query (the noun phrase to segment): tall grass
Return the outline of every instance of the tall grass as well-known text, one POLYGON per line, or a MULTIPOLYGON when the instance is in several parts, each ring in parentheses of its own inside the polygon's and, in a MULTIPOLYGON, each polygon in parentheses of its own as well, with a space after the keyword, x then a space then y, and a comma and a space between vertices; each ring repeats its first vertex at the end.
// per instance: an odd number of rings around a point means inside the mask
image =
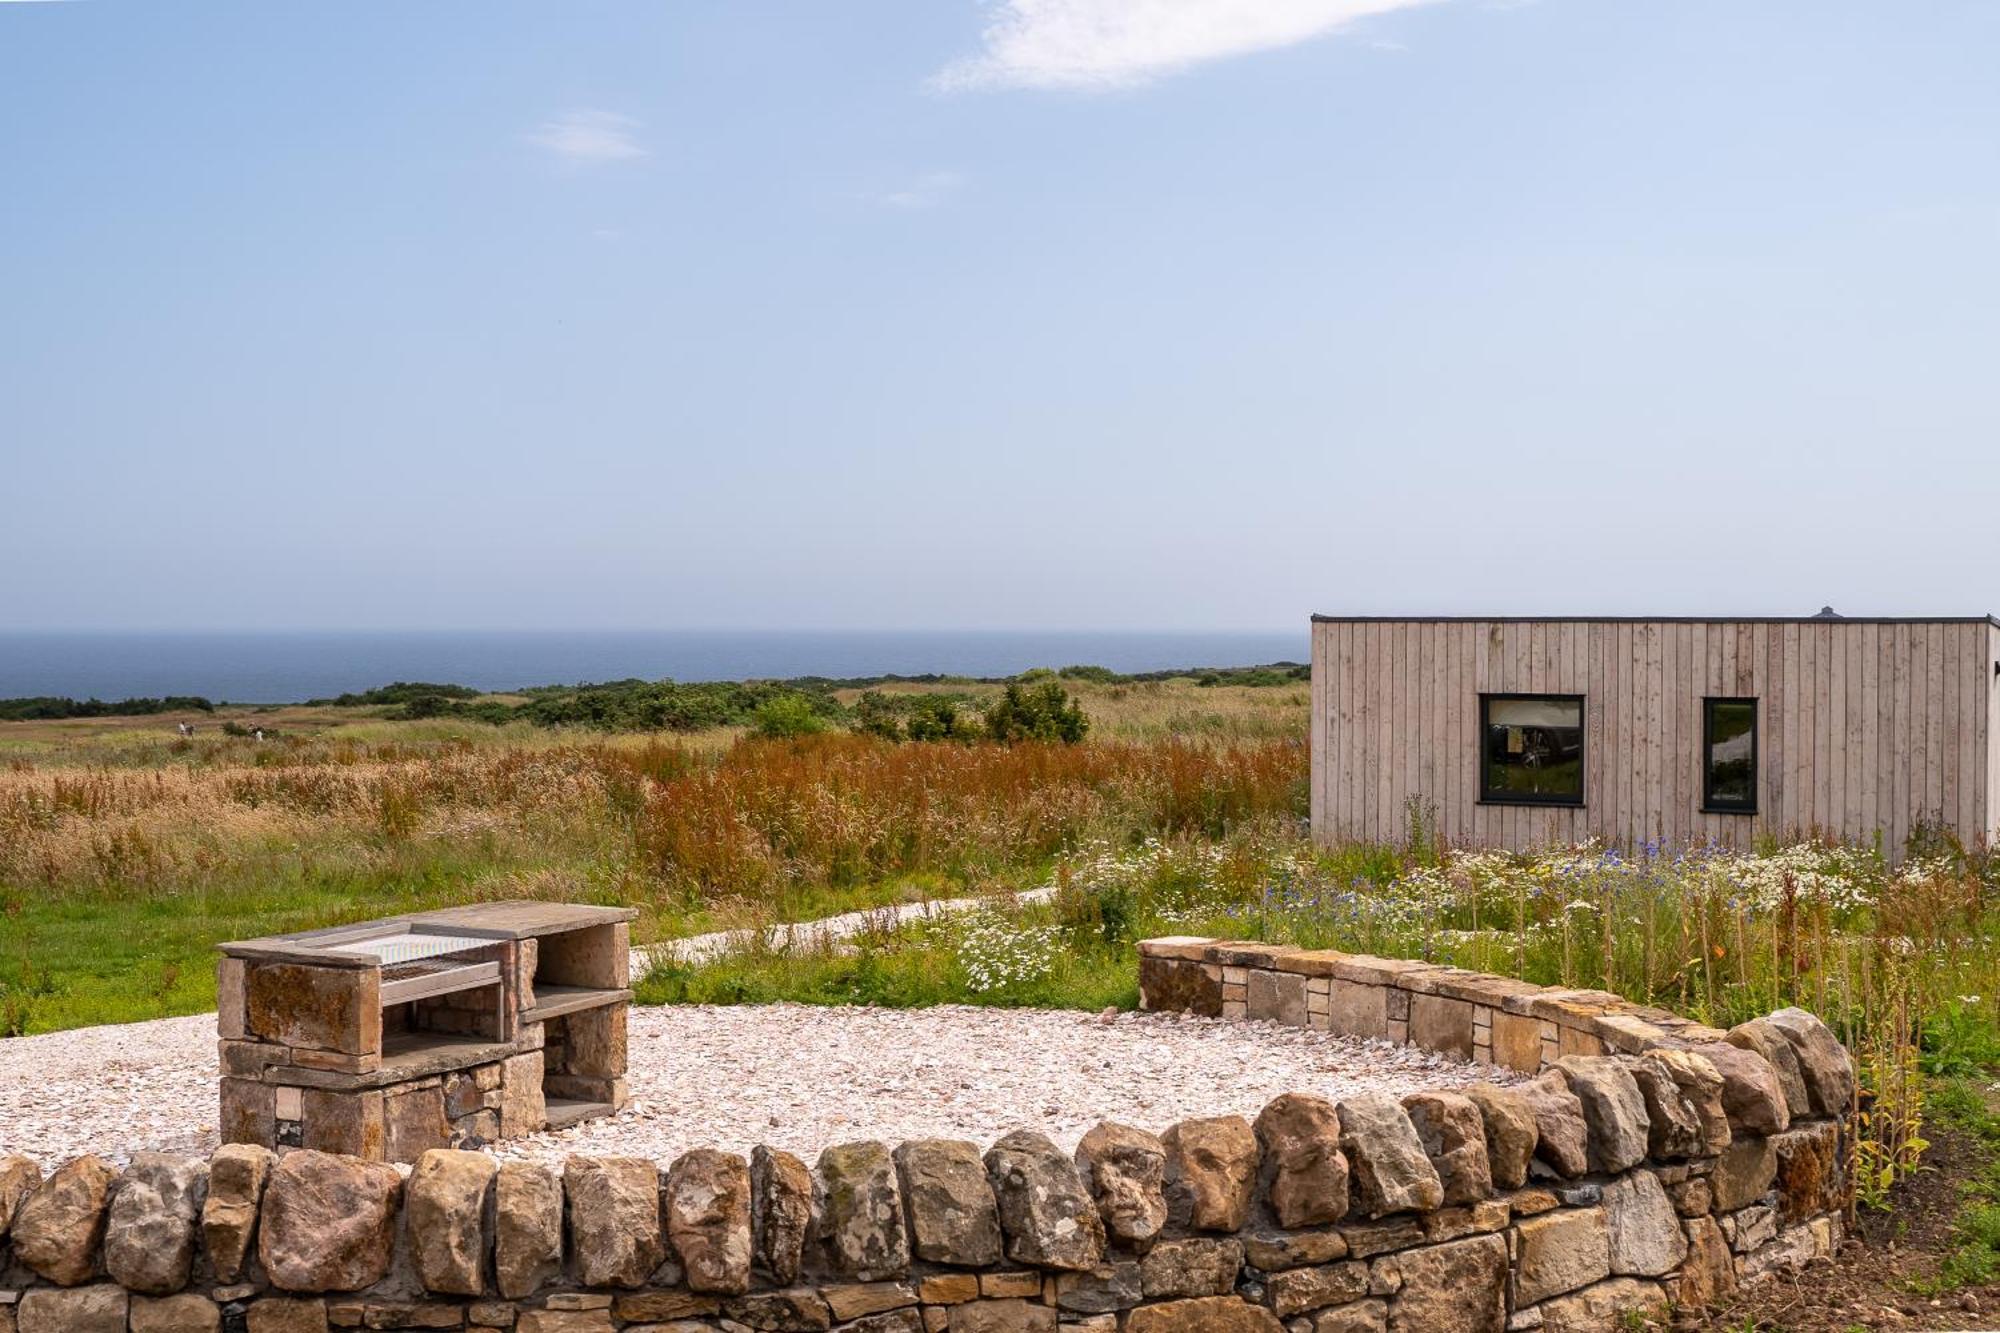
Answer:
POLYGON ((617 738, 586 743, 473 744, 459 738, 368 741, 338 732, 259 746, 233 742, 166 745, 149 765, 132 761, 136 741, 117 746, 115 763, 43 762, 17 755, 0 773, 0 1004, 0 1031, 186 1013, 210 1003, 215 941, 480 899, 531 896, 619 902, 641 908, 640 936, 799 919, 892 901, 1026 887, 1045 876, 1052 858, 1087 839, 1223 833, 1245 818, 1303 816, 1306 754, 1295 740, 1216 744, 1092 742, 1080 746, 905 744, 837 734, 786 741, 617 738), (142 986, 132 976, 155 965, 173 969, 174 984, 142 986))

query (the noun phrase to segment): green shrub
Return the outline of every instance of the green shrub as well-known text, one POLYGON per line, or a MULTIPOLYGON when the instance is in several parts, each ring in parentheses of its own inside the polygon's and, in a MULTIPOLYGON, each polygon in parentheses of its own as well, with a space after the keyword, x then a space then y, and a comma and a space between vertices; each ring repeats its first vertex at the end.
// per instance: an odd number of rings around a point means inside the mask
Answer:
POLYGON ((984 732, 977 715, 961 710, 957 700, 940 696, 925 696, 912 708, 907 727, 908 738, 913 741, 953 741, 968 742, 978 739, 984 732))
POLYGON ((868 690, 861 695, 854 708, 854 730, 894 742, 904 739, 904 728, 899 712, 890 696, 876 690, 868 690))
POLYGON ((784 694, 768 699, 758 706, 753 716, 752 733, 760 738, 787 739, 820 733, 826 729, 826 722, 816 713, 809 698, 799 694, 784 694))
POLYGON ((1003 695, 990 706, 985 715, 986 732, 992 739, 1007 743, 1022 741, 1058 742, 1072 744, 1082 741, 1090 725, 1081 707, 1059 683, 1050 681, 1030 688, 1017 684, 1008 684, 1003 695))

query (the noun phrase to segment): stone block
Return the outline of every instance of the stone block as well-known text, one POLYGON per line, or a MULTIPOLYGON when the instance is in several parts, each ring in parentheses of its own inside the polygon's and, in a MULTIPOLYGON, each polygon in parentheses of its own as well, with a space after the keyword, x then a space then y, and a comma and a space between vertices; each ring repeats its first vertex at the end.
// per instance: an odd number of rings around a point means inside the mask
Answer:
POLYGON ((742 1156, 708 1149, 693 1149, 676 1159, 667 1175, 663 1197, 667 1237, 691 1291, 738 1295, 749 1290, 752 1264, 751 1184, 748 1163, 742 1156))
POLYGON ((341 1090, 312 1088, 303 1090, 301 1112, 302 1146, 311 1150, 378 1161, 384 1159, 387 1143, 383 1093, 378 1089, 341 1090))
POLYGON ((386 1275, 394 1249, 401 1178, 394 1166, 303 1150, 283 1155, 269 1174, 259 1226, 258 1253, 273 1286, 294 1294, 361 1290, 386 1275))
POLYGON ((129 1291, 155 1296, 172 1295, 187 1285, 196 1247, 197 1219, 208 1189, 208 1167, 204 1159, 141 1151, 130 1162, 112 1198, 103 1244, 103 1263, 108 1276, 129 1291))
MULTIPOLYGON (((951 1140, 917 1140, 900 1144, 893 1153, 908 1219, 914 1256, 927 1262, 973 1267, 995 1264, 1002 1258, 1003 1238, 996 1204, 979 1148, 971 1142, 951 1140)), ((1080 1168, 1088 1160, 1081 1146, 1076 1157, 1080 1168)), ((1102 1211, 1107 1196, 1099 1193, 1099 1206, 1102 1211)), ((1157 1175, 1152 1195, 1158 1199, 1157 1175)))
POLYGON ((281 962, 260 962, 249 965, 244 979, 246 1032, 284 1045, 356 1055, 379 1053, 382 1040, 379 970, 374 968, 321 967, 281 962))
POLYGON ((1246 1262, 1253 1267, 1269 1272, 1287 1268, 1323 1264, 1349 1255, 1349 1244, 1341 1229, 1315 1228, 1290 1231, 1258 1227, 1242 1233, 1240 1240, 1220 1242, 1237 1246, 1246 1262))
POLYGON ((1207 946, 1214 944, 1215 940, 1209 937, 1171 936, 1138 941, 1137 949, 1141 957, 1152 957, 1197 962, 1204 961, 1207 946))
POLYGON ((1200 962, 1161 957, 1142 956, 1138 965, 1142 1007, 1150 1011, 1182 1012, 1211 1017, 1222 1016, 1223 988, 1219 977, 1212 976, 1200 962))
POLYGON ((14 1259, 46 1280, 67 1287, 79 1286, 97 1273, 97 1249, 105 1233, 112 1192, 118 1173, 106 1162, 91 1154, 67 1161, 21 1200, 10 1227, 14 1259))
POLYGON ((563 1171, 570 1258, 575 1280, 582 1286, 641 1288, 667 1255, 661 1219, 659 1177, 655 1164, 639 1158, 570 1156, 563 1171))
POLYGON ((1224 1295, 1234 1292, 1245 1257, 1244 1244, 1234 1239, 1196 1237, 1162 1241, 1146 1253, 1140 1265, 1142 1295, 1148 1300, 1224 1295))
POLYGON ((1506 1319, 1507 1246, 1500 1235, 1484 1235, 1408 1251, 1393 1257, 1401 1286, 1390 1308, 1390 1329, 1400 1333, 1474 1333, 1478 1330, 1500 1330, 1506 1319))
POLYGON ((1737 1287, 1734 1259, 1722 1230, 1713 1218, 1705 1216, 1687 1219, 1683 1224, 1683 1233, 1687 1243, 1687 1250, 1674 1291, 1677 1302, 1685 1308, 1701 1309, 1733 1294, 1737 1287))
POLYGON ((563 1193, 555 1174, 536 1164, 511 1162, 500 1165, 493 1183, 495 1244, 494 1249, 496 1287, 501 1295, 513 1299, 530 1296, 560 1275, 563 1257, 563 1193))
POLYGON ((1418 1092, 1405 1097, 1402 1104, 1443 1187, 1443 1202, 1447 1205, 1465 1205, 1485 1200, 1494 1188, 1482 1114, 1478 1106, 1465 1095, 1452 1092, 1418 1092))
POLYGON ((1589 1131, 1588 1146, 1589 1166, 1592 1171, 1616 1174, 1643 1162, 1648 1150, 1650 1124, 1643 1097, 1631 1072, 1620 1059, 1607 1057, 1564 1057, 1556 1066, 1580 1102, 1589 1131))
POLYGON ((760 1145, 750 1155, 753 1247, 758 1264, 784 1284, 796 1280, 802 1265, 805 1245, 813 1230, 813 1177, 806 1165, 792 1154, 760 1145))
POLYGON ((1165 1146, 1158 1137, 1145 1131, 1107 1121, 1095 1126, 1083 1136, 1075 1155, 1079 1176, 1096 1202, 1109 1240, 1140 1245, 1152 1241, 1165 1226, 1167 1215, 1164 1187, 1166 1165, 1165 1146))
POLYGON ((1295 1228, 1333 1223, 1345 1216, 1349 1205, 1349 1165, 1340 1148, 1340 1123, 1334 1105, 1310 1094, 1286 1093, 1273 1100, 1259 1115, 1254 1127, 1261 1150, 1260 1187, 1280 1227, 1295 1228))
POLYGON ((1559 1058, 1576 1057, 1601 1057, 1607 1054, 1608 1046, 1592 1031, 1558 1022, 1557 1027, 1557 1050, 1559 1058))
POLYGON ((1542 1307, 1542 1333, 1601 1333, 1606 1330, 1636 1326, 1644 1327, 1665 1319, 1668 1303, 1666 1293, 1659 1283, 1619 1277, 1595 1285, 1577 1293, 1550 1301, 1542 1307))
POLYGON ((1394 1098, 1384 1093, 1366 1093, 1342 1102, 1338 1108, 1342 1150, 1348 1161, 1354 1208, 1373 1219, 1399 1211, 1431 1211, 1443 1203, 1443 1187, 1406 1112, 1394 1098))
POLYGON ((1349 956, 1341 952, 1333 950, 1297 950, 1273 958, 1269 965, 1276 970, 1321 979, 1331 977, 1335 966, 1349 956))
MULTIPOLYGON (((1169 1302, 1144 1306, 1129 1312, 1126 1317, 1125 1333, 1282 1333, 1283 1325, 1269 1309, 1249 1304, 1232 1295, 1169 1302)), ((960 1333, 959 1326, 954 1322, 951 1333, 960 1333)), ((1037 1326, 1022 1324, 1023 1330, 1037 1326)), ((1053 1329, 1053 1321, 1045 1327, 1053 1329)))
POLYGON ((246 1311, 245 1324, 246 1333, 326 1333, 329 1327, 328 1312, 324 1300, 266 1297, 251 1304, 246 1311))
POLYGON ((1526 1219, 1516 1224, 1515 1308, 1521 1308, 1595 1283, 1611 1275, 1609 1235, 1603 1211, 1596 1207, 1560 1210, 1526 1219))
POLYGON ((451 1295, 476 1296, 483 1293, 486 1258, 490 1245, 487 1202, 497 1167, 492 1157, 478 1153, 436 1150, 419 1155, 407 1183, 406 1208, 407 1233, 419 1278, 427 1291, 451 1295))
POLYGON ((221 1321, 219 1306, 205 1294, 184 1293, 163 1297, 133 1296, 129 1309, 130 1333, 219 1333, 221 1321))
POLYGON ((835 1269, 845 1275, 868 1281, 901 1276, 910 1266, 911 1252, 898 1174, 890 1150, 880 1142, 862 1141, 828 1147, 821 1153, 815 1174, 815 1211, 835 1269))
POLYGON ((1746 1136, 1735 1139, 1719 1157, 1708 1179, 1715 1212, 1730 1212, 1756 1201, 1772 1188, 1776 1178, 1777 1162, 1775 1150, 1769 1137, 1746 1136))
POLYGON ((1302 975, 1265 969, 1255 969, 1250 972, 1247 987, 1247 1010, 1249 1019, 1270 1021, 1296 1027, 1308 1026, 1306 995, 1306 978, 1302 975))
POLYGON ((1608 1233, 1612 1274, 1624 1276, 1661 1277, 1679 1266, 1688 1251, 1680 1219, 1659 1180, 1650 1171, 1636 1170, 1606 1184, 1602 1195, 1608 1233))
POLYGON ((426 1152, 447 1147, 451 1138, 451 1127, 445 1116, 443 1090, 440 1085, 406 1091, 388 1090, 383 1103, 385 1142, 384 1155, 389 1160, 408 1163, 415 1161, 426 1152))
POLYGON ((202 1205, 201 1220, 203 1242, 218 1282, 236 1282, 254 1236, 264 1189, 276 1156, 266 1147, 243 1144, 224 1144, 210 1159, 208 1192, 202 1205))
POLYGON ((567 1073, 579 1076, 621 1080, 627 1074, 627 1005, 621 1003, 583 1011, 570 1015, 567 1021, 567 1073))
POLYGON ((1171 1127, 1161 1139, 1166 1152, 1165 1193, 1171 1217, 1177 1225, 1198 1231, 1235 1232, 1247 1221, 1257 1185, 1260 1150, 1252 1125, 1236 1116, 1191 1119, 1171 1127))
POLYGON ((1369 1273, 1367 1264, 1352 1260, 1287 1270, 1269 1275, 1265 1284, 1267 1300, 1274 1312, 1283 1318, 1359 1299, 1368 1293, 1369 1273))
POLYGON ((1787 1008, 1773 1013, 1767 1021, 1793 1045, 1807 1091, 1812 1114, 1833 1117, 1845 1115, 1849 1109, 1855 1085, 1851 1056, 1819 1017, 1803 1009, 1787 1008))
POLYGON ((1721 1100, 1732 1133, 1767 1134, 1781 1132, 1789 1127, 1790 1115, 1787 1097, 1772 1066, 1760 1054, 1726 1042, 1701 1044, 1691 1049, 1705 1058, 1722 1079, 1721 1100))
MULTIPOLYGON (((985 1155, 984 1162, 1011 1261, 1052 1269, 1087 1270, 1097 1267, 1104 1257, 1105 1235, 1096 1202, 1085 1188, 1072 1157, 1056 1148, 1047 1137, 1026 1130, 1001 1137, 985 1155)), ((1169 1183, 1173 1172, 1174 1151, 1171 1130, 1167 1141, 1169 1183)))
POLYGON ((1091 1272, 1063 1272, 1054 1279, 1054 1302, 1059 1309, 1073 1314, 1098 1314, 1111 1313, 1138 1305, 1142 1299, 1140 1264, 1137 1260, 1110 1260, 1091 1272))
POLYGON ((127 1292, 111 1283, 62 1290, 41 1288, 23 1293, 16 1316, 19 1333, 127 1333, 130 1299, 127 1292))
POLYGON ((1388 1040, 1390 1035, 1388 1001, 1391 991, 1387 986, 1334 977, 1329 985, 1329 1030, 1344 1035, 1367 1039, 1388 1040))
POLYGON ((1532 1016, 1511 1014, 1497 1009, 1493 1015, 1491 1030, 1492 1062, 1502 1067, 1528 1074, 1538 1073, 1542 1062, 1542 1021, 1532 1016))
POLYGON ((1424 1049, 1470 1062, 1473 1051, 1473 1005, 1469 1002, 1435 994, 1418 993, 1412 996, 1409 1023, 1409 1043, 1424 1049))
POLYGON ((1798 1224, 1818 1215, 1840 1209, 1846 1193, 1839 1144, 1838 1122, 1823 1121, 1800 1125, 1770 1139, 1776 1161, 1775 1179, 1780 1217, 1787 1227, 1798 1224))
POLYGON ((271 1145, 275 1137, 275 1097, 273 1088, 256 1080, 224 1077, 220 1082, 219 1105, 220 1142, 271 1145))
POLYGON ((240 959, 222 957, 217 962, 217 1034, 219 1039, 236 1040, 244 1038, 247 1033, 247 1015, 245 985, 246 963, 240 959))
POLYGON ((511 1137, 538 1132, 548 1125, 544 1087, 544 1060, 541 1050, 533 1050, 507 1058, 502 1064, 499 1113, 501 1137, 511 1137))
POLYGON ((587 927, 539 937, 536 964, 536 976, 540 982, 551 985, 579 986, 600 989, 624 989, 630 986, 629 958, 630 954, 629 923, 617 923, 587 927))

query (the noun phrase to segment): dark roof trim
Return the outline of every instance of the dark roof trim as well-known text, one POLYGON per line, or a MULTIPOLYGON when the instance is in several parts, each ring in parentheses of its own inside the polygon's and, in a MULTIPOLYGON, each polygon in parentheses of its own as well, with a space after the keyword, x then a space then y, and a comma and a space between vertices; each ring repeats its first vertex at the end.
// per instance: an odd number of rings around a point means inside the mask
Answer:
POLYGON ((1377 615, 1340 616, 1315 613, 1311 618, 1313 623, 1441 624, 1489 623, 1622 624, 1751 624, 1799 625, 1930 624, 1952 625, 1985 624, 2000 629, 2000 619, 1992 615, 1961 617, 1919 616, 1906 617, 1828 616, 1784 617, 1756 616, 1553 616, 1511 615, 1478 616, 1446 615, 1385 616, 1377 615))

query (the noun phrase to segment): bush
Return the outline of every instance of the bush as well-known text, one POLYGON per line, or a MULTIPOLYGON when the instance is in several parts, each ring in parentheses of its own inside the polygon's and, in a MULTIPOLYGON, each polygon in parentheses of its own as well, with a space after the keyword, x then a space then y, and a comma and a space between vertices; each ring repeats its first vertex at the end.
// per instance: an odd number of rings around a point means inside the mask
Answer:
POLYGON ((32 697, 0 699, 0 720, 11 721, 54 720, 116 716, 143 716, 175 711, 213 712, 215 705, 208 699, 196 696, 168 696, 164 698, 132 698, 115 702, 107 702, 93 698, 81 701, 65 697, 32 697))
POLYGON ((420 700, 433 699, 468 700, 479 697, 480 691, 471 687, 450 683, 416 682, 396 682, 389 685, 360 692, 344 693, 331 699, 315 699, 307 702, 311 705, 329 705, 339 707, 350 707, 413 704, 420 700))
POLYGON ((979 738, 983 730, 976 715, 962 712, 957 701, 946 697, 931 696, 923 698, 914 706, 908 724, 908 737, 913 741, 950 741, 969 742, 979 738))
POLYGON ((752 733, 760 738, 773 739, 787 739, 820 733, 826 729, 825 721, 816 713, 810 700, 801 694, 786 694, 770 698, 758 706, 753 717, 752 733))
POLYGON ((861 695, 854 708, 854 729, 860 733, 899 743, 904 737, 904 727, 894 702, 888 695, 876 690, 868 690, 861 695))
POLYGON ((1073 744, 1082 740, 1088 729, 1088 721, 1081 708, 1059 683, 1051 681, 1031 688, 1009 683, 1004 694, 989 707, 985 716, 986 731, 992 739, 1003 742, 1038 741, 1073 744))

